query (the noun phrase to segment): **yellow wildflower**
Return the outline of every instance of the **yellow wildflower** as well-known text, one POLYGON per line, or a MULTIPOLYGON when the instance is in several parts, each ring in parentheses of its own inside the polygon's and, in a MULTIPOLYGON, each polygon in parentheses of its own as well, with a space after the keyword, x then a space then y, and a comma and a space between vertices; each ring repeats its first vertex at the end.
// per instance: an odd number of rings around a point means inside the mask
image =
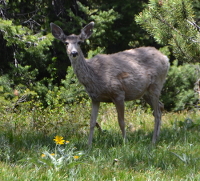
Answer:
POLYGON ((43 154, 41 156, 42 158, 46 156, 47 155, 43 154))
POLYGON ((74 159, 78 159, 80 157, 78 156, 73 156, 74 159))
POLYGON ((56 153, 51 153, 52 156, 56 155, 54 154, 56 153))
POLYGON ((66 141, 66 144, 70 143, 70 141, 66 141))
POLYGON ((65 141, 62 136, 54 136, 56 137, 52 140, 54 140, 56 144, 64 144, 65 141))

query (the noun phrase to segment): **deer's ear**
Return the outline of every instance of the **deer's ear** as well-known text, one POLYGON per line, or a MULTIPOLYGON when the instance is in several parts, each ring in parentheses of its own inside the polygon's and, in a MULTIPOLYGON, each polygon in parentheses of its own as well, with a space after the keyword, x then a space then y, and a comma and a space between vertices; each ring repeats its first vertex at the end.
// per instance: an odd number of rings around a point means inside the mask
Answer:
POLYGON ((84 27, 81 31, 81 34, 79 35, 81 40, 83 40, 87 39, 91 36, 93 32, 94 22, 90 22, 89 24, 84 27))
POLYGON ((66 36, 63 31, 60 27, 53 23, 50 23, 51 31, 52 31, 52 35, 59 40, 64 41, 66 36))

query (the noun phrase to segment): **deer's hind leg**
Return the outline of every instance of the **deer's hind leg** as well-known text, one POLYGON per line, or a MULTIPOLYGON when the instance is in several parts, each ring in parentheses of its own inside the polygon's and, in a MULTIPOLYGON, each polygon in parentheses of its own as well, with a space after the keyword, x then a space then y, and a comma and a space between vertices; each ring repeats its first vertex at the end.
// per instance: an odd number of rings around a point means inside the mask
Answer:
POLYGON ((155 92, 151 92, 151 94, 149 93, 145 94, 143 97, 147 103, 151 106, 153 110, 153 114, 155 119, 154 127, 154 131, 152 141, 153 144, 155 144, 158 138, 160 133, 161 123, 161 118, 162 112, 161 114, 161 109, 163 109, 163 104, 159 101, 159 97, 160 93, 156 94, 156 90, 155 92))

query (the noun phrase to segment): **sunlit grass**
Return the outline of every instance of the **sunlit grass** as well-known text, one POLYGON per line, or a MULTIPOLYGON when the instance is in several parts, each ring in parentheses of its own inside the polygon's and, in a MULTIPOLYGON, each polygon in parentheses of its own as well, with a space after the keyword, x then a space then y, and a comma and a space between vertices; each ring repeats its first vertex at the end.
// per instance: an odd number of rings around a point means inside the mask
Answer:
MULTIPOLYGON (((178 113, 163 113, 161 134, 158 143, 154 146, 151 144, 154 122, 151 109, 136 108, 129 105, 127 106, 125 116, 127 132, 127 142, 124 144, 118 124, 115 107, 111 104, 102 104, 100 110, 98 117, 98 121, 101 125, 104 131, 101 135, 96 128, 95 131, 92 149, 88 149, 87 142, 89 129, 90 103, 89 102, 79 105, 74 105, 70 108, 65 107, 53 110, 47 110, 37 109, 27 112, 25 109, 20 112, 2 112, 0 118, 0 180, 98 180, 182 180, 200 180, 200 111, 186 111, 178 113), (64 165, 56 169, 51 161, 55 156, 56 142, 61 149, 66 149, 65 153, 72 148, 64 146, 72 145, 76 149, 71 152, 71 166, 66 162, 60 163, 64 165), (41 163, 42 159, 46 164, 41 163), (83 153, 81 156, 77 153, 83 153), (45 155, 48 151, 49 155, 45 155), (54 137, 59 135, 60 137, 54 137)), ((64 155, 60 155, 58 159, 64 155)))

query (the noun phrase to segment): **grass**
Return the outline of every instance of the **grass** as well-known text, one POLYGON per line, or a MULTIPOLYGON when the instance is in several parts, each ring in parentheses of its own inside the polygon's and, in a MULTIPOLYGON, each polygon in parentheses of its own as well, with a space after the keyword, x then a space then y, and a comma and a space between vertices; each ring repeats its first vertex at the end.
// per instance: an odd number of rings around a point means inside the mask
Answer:
POLYGON ((118 180, 160 180, 200 180, 200 174, 200 112, 189 112, 185 111, 180 113, 164 113, 161 133, 159 142, 155 146, 151 145, 151 140, 153 129, 153 117, 150 110, 145 111, 140 108, 134 109, 128 105, 126 111, 127 137, 127 141, 124 145, 117 121, 116 111, 112 105, 105 104, 101 107, 98 119, 104 131, 101 135, 96 128, 93 143, 93 147, 88 149, 87 142, 89 127, 90 104, 88 102, 78 105, 74 105, 70 108, 60 107, 54 110, 43 110, 38 108, 34 110, 28 111, 24 108, 15 112, 1 112, 0 121, 0 180, 4 181, 23 180, 54 180, 52 181, 61 180, 118 180), (56 135, 64 136, 62 137, 70 143, 62 145, 57 145, 53 140, 56 135), (73 157, 81 152, 83 154, 75 159, 73 157), (55 153, 59 156, 51 156, 47 154, 55 153), (45 159, 40 155, 47 153, 45 159), (64 158, 58 163, 57 161, 60 157, 64 158), (57 158, 56 162, 53 158, 57 158))

